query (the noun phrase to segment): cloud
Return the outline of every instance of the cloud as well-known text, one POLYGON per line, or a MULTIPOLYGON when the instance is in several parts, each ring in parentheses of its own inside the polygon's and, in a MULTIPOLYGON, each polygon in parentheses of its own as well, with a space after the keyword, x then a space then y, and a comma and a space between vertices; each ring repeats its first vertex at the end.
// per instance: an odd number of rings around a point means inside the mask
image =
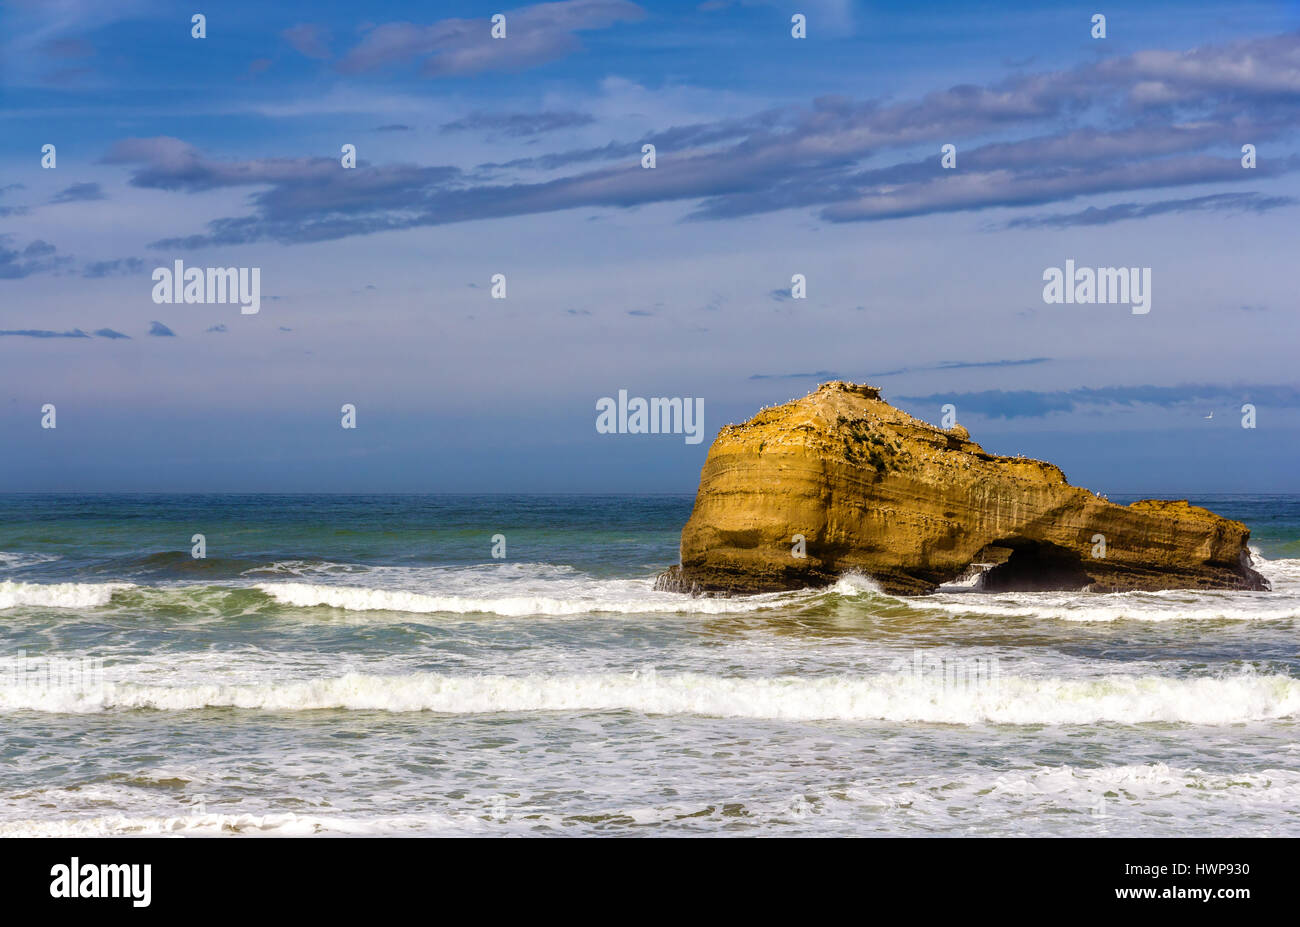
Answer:
POLYGON ((125 339, 130 340, 130 336, 114 330, 110 328, 102 328, 94 332, 95 335, 110 339, 125 339))
POLYGON ((1146 204, 1124 203, 1102 208, 1090 207, 1079 212, 1013 219, 1005 224, 1005 228, 1060 228, 1099 225, 1166 214, 1204 211, 1247 212, 1261 213, 1269 210, 1293 205, 1297 202, 1295 198, 1286 196, 1267 196, 1254 192, 1216 194, 1184 199, 1163 200, 1146 204))
POLYGON ((1165 105, 1196 101, 1208 94, 1247 101, 1268 97, 1293 101, 1300 93, 1300 67, 1296 55, 1296 39, 1300 32, 1272 37, 1240 40, 1183 51, 1144 50, 1127 57, 1104 61, 1095 66, 1093 73, 1099 78, 1129 87, 1130 102, 1136 106, 1165 105))
POLYGON ((79 329, 74 329, 69 331, 59 332, 47 330, 0 330, 0 336, 17 336, 43 339, 62 338, 90 338, 87 333, 79 329))
POLYGON ((138 258, 123 258, 111 260, 94 262, 83 265, 82 276, 86 278, 100 278, 120 274, 128 274, 142 272, 146 266, 145 262, 138 258))
MULTIPOLYGON (((4 217, 14 215, 24 215, 28 212, 28 208, 22 206, 8 207, 0 206, 0 217, 4 217)), ((12 190, 24 189, 23 185, 17 183, 0 186, 0 196, 12 190)))
POLYGON ((217 324, 205 330, 208 333, 224 333, 228 331, 226 324, 217 324))
POLYGON ((924 396, 899 396, 899 401, 927 405, 954 403, 962 413, 983 415, 992 418, 1039 418, 1058 412, 1072 412, 1083 408, 1109 406, 1132 407, 1140 404, 1168 408, 1192 403, 1214 401, 1236 403, 1250 402, 1281 408, 1300 408, 1300 388, 1292 386, 1255 385, 1184 384, 1175 386, 1140 385, 1049 391, 991 391, 956 393, 937 393, 924 396))
POLYGON ((763 374, 754 374, 749 377, 750 380, 795 380, 816 379, 820 380, 853 379, 832 371, 821 370, 816 372, 807 373, 763 374))
POLYGON ((175 333, 165 325, 158 321, 152 321, 148 334, 152 336, 167 337, 174 337, 175 333))
POLYGON ((98 183, 83 182, 74 184, 57 193, 49 202, 53 204, 87 201, 102 200, 106 198, 98 183))
MULTIPOLYGON (((12 236, 0 234, 0 279, 21 279, 38 273, 49 272, 62 273, 75 263, 74 257, 58 255, 56 246, 42 240, 34 240, 21 249, 7 247, 12 236)), ((82 266, 80 275, 84 278, 100 278, 118 274, 140 273, 145 267, 145 262, 138 258, 121 258, 107 261, 88 262, 82 266)))
POLYGON ((6 247, 11 236, 0 234, 0 279, 20 279, 36 273, 57 270, 72 262, 70 257, 56 256, 56 247, 42 240, 34 240, 20 250, 6 247))
POLYGON ((630 0, 563 0, 559 2, 542 3, 505 11, 507 38, 497 40, 491 36, 491 22, 486 18, 441 20, 425 27, 407 22, 382 23, 369 30, 362 40, 338 62, 337 69, 344 74, 365 73, 389 64, 420 60, 420 73, 427 77, 456 76, 495 70, 519 71, 554 60, 581 48, 575 32, 607 28, 619 22, 640 20, 645 12, 630 0))
POLYGON ((379 132, 396 132, 411 131, 411 127, 404 124, 391 124, 377 127, 372 131, 379 132))
MULTIPOLYGON (((826 222, 872 221, 995 208, 1036 206, 1096 195, 1274 178, 1300 169, 1300 156, 1263 158, 1255 170, 1242 170, 1234 140, 1282 138, 1300 125, 1300 89, 1277 75, 1300 59, 1300 32, 1278 37, 1206 47, 1177 59, 1128 56, 1055 72, 1019 76, 988 86, 960 85, 902 102, 819 97, 808 106, 771 109, 747 116, 672 128, 645 136, 658 148, 658 169, 640 169, 640 138, 481 168, 553 171, 606 160, 612 163, 545 179, 482 183, 454 166, 368 165, 345 171, 331 158, 218 160, 175 138, 126 139, 113 146, 104 161, 135 165, 130 182, 135 186, 192 192, 240 185, 265 187, 252 195, 253 214, 211 221, 206 232, 155 242, 153 247, 188 248, 259 241, 308 242, 405 228, 542 213, 585 207, 631 208, 652 203, 694 201, 689 219, 718 220, 788 209, 813 209, 826 222), (1166 105, 1154 106, 1137 85, 1153 74, 1173 88, 1183 75, 1197 87, 1173 116, 1166 105), (936 145, 950 140, 959 145, 957 170, 940 169, 936 145), (1090 116, 1106 117, 1107 130, 1074 125, 1090 116), (935 152, 918 159, 917 145, 935 152), (888 163, 891 150, 907 155, 888 163)), ((595 9, 601 3, 561 3, 547 7, 595 9)), ((471 115, 462 122, 467 126, 498 117, 471 115)), ((1217 209, 1231 200, 1206 201, 1196 208, 1217 209)), ((1275 200, 1259 199, 1252 208, 1275 208, 1275 200)))
POLYGON ((442 124, 440 128, 443 133, 472 130, 496 132, 513 137, 528 137, 563 129, 580 127, 594 123, 594 117, 589 114, 574 112, 498 113, 474 112, 460 119, 442 124))
POLYGON ((986 368, 1002 368, 1035 365, 1051 362, 1054 358, 1046 357, 1033 357, 1021 359, 1007 359, 991 361, 946 361, 933 365, 925 366, 905 367, 892 370, 871 373, 866 376, 873 377, 892 376, 918 372, 924 372, 986 368))
POLYGON ((1054 360, 1046 356, 1021 359, 1010 359, 990 361, 945 361, 933 365, 904 367, 891 370, 849 375, 824 370, 811 373, 756 374, 749 376, 750 380, 819 379, 847 379, 852 380, 901 375, 910 373, 985 368, 1002 368, 1042 364, 1054 360))
POLYGON ((314 24, 299 24, 281 32, 281 36, 296 50, 306 57, 314 59, 329 59, 332 54, 328 47, 329 33, 324 27, 314 24))

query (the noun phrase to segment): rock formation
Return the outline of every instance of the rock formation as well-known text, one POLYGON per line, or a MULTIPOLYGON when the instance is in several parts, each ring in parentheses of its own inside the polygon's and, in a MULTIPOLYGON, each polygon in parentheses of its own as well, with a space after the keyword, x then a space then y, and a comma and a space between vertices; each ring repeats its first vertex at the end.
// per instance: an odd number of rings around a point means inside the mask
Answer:
POLYGON ((941 584, 983 571, 982 587, 989 590, 1088 589, 1098 591, 1174 589, 1268 589, 1266 581, 1249 566, 1247 526, 1182 501, 1143 500, 1124 507, 1068 483, 1057 466, 1028 458, 998 456, 984 451, 960 425, 944 431, 919 420, 882 401, 876 388, 834 381, 805 397, 761 412, 744 424, 724 426, 708 453, 693 511, 681 535, 681 564, 661 576, 658 587, 685 591, 751 593, 823 585, 852 570, 868 574, 892 594, 926 594, 941 584))

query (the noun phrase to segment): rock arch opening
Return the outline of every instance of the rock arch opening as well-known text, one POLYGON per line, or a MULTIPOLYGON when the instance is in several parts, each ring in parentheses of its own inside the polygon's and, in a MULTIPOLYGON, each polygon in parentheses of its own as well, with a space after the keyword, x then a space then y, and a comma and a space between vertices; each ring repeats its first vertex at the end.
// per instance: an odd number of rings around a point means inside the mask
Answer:
POLYGON ((995 564, 983 573, 979 588, 989 592, 1082 590, 1092 582, 1080 553, 1051 543, 1015 537, 1000 540, 982 550, 975 560, 995 564))

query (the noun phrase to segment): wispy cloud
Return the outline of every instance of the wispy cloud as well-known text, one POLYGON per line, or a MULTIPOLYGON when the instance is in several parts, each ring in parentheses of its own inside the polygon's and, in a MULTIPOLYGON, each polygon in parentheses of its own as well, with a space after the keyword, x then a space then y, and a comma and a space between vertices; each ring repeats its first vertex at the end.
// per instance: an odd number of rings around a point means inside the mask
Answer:
POLYGON ((332 54, 329 48, 329 32, 323 27, 316 24, 299 24, 283 31, 281 35, 293 48, 306 57, 314 59, 328 59, 332 54))
POLYGON ((1163 200, 1146 204, 1124 203, 1101 208, 1093 207, 1072 213, 1016 218, 1006 223, 1005 228, 1060 228, 1099 225, 1160 215, 1205 211, 1242 213, 1247 212, 1259 213, 1296 204, 1297 199, 1287 196, 1269 196, 1254 192, 1224 193, 1184 199, 1163 200))
MULTIPOLYGON (((192 192, 231 186, 255 186, 252 215, 213 220, 205 232, 156 242, 159 248, 188 248, 259 241, 307 242, 390 230, 592 207, 630 208, 658 202, 695 201, 688 218, 718 220, 794 208, 814 208, 826 222, 872 221, 1000 207, 1027 207, 1097 195, 1217 183, 1257 182, 1300 169, 1300 157, 1262 158, 1256 170, 1243 170, 1230 138, 1272 139, 1294 132, 1300 121, 1300 32, 1275 37, 1224 43, 1178 53, 1144 52, 1058 71, 1019 76, 987 86, 959 85, 902 103, 821 97, 807 107, 783 107, 741 117, 674 128, 602 146, 480 168, 553 171, 608 160, 604 166, 532 182, 483 183, 452 166, 366 165, 344 172, 332 158, 221 160, 175 138, 129 139, 115 145, 104 160, 133 166, 131 182, 135 186, 192 192), (956 139, 959 145, 957 170, 942 170, 937 155, 916 159, 914 149, 956 139), (658 170, 640 169, 640 144, 647 138, 658 147, 658 170), (1090 112, 1108 114, 1110 129, 1071 127, 1090 112), (875 167, 890 150, 907 151, 910 158, 875 167), (1021 137, 991 143, 978 140, 1017 133, 1021 137), (1171 115, 1169 99, 1178 100, 1178 119, 1171 115)), ((353 68, 391 55, 410 58, 428 49, 426 27, 392 24, 375 28, 350 56, 353 68)), ((1277 208, 1284 197, 1183 201, 1183 205, 1122 206, 1044 222, 1114 221, 1181 209, 1277 208)), ((547 21, 578 22, 628 5, 577 1, 545 5, 547 21)), ((472 114, 448 125, 470 127, 501 118, 472 114)), ((474 33, 487 36, 486 22, 475 20, 474 33)), ((544 120, 518 129, 535 132, 544 120)))
POLYGON ((441 132, 478 131, 501 134, 513 137, 528 137, 559 130, 587 126, 595 121, 593 115, 576 112, 496 113, 475 112, 461 118, 441 125, 441 132))
POLYGON ((53 196, 49 202, 53 204, 88 201, 102 200, 106 198, 99 184, 91 182, 84 182, 71 185, 53 196))
POLYGON ((848 379, 884 377, 920 372, 925 372, 987 368, 1002 368, 1035 365, 1051 362, 1053 358, 1045 357, 989 361, 945 361, 934 365, 912 366, 861 374, 844 374, 823 370, 811 373, 756 374, 749 376, 750 380, 819 379, 848 379))
POLYGON ((101 278, 121 274, 139 273, 145 269, 146 265, 142 259, 136 258, 123 258, 87 263, 82 269, 82 276, 86 278, 101 278))
POLYGON ((867 376, 874 377, 900 375, 916 372, 924 372, 986 368, 1001 368, 1036 365, 1047 363, 1054 359, 1049 357, 1033 357, 1021 359, 1008 359, 989 361, 946 361, 933 365, 904 367, 890 370, 871 373, 867 376))
POLYGON ((12 236, 0 235, 0 279, 20 279, 36 273, 51 271, 61 268, 71 263, 72 258, 57 255, 55 246, 42 240, 35 240, 20 249, 6 247, 12 236))
POLYGON ((1300 408, 1300 388, 1283 385, 1259 385, 1183 384, 1175 386, 1140 385, 1048 391, 992 391, 932 394, 921 396, 900 396, 898 401, 930 405, 953 402, 963 413, 983 415, 992 418, 1037 418, 1060 412, 1072 412, 1080 409, 1107 406, 1131 407, 1148 405, 1165 408, 1212 401, 1240 403, 1249 402, 1283 408, 1300 408))
POLYGON ((169 327, 158 321, 152 321, 148 334, 152 336, 167 337, 175 337, 175 333, 169 327))
POLYGON ((0 336, 11 337, 16 336, 43 339, 68 338, 90 338, 89 334, 79 329, 75 329, 62 332, 47 330, 24 329, 26 330, 0 330, 0 336))
MULTIPOLYGON (((27 207, 21 206, 0 206, 0 217, 4 217, 16 215, 25 215, 28 211, 27 207)), ((0 197, 6 194, 10 191, 23 189, 23 185, 17 183, 0 186, 0 197)), ((3 237, 0 235, 0 245, 3 241, 3 237)))
POLYGON ((834 371, 822 370, 821 371, 800 373, 764 374, 754 374, 749 377, 750 380, 808 380, 817 379, 821 380, 852 379, 834 371))
POLYGON ((560 2, 542 3, 505 11, 507 39, 493 39, 488 19, 446 19, 424 26, 406 22, 383 23, 370 29, 360 42, 343 57, 336 67, 344 74, 358 74, 393 64, 420 61, 420 73, 428 77, 463 75, 495 70, 519 71, 551 61, 582 48, 576 33, 587 30, 605 29, 617 23, 642 19, 645 11, 627 0, 564 0, 560 2))

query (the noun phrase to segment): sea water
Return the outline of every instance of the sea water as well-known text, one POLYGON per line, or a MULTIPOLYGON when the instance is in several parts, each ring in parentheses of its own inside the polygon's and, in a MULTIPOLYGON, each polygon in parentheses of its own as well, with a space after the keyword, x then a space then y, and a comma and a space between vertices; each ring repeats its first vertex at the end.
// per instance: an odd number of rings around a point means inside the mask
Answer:
POLYGON ((986 593, 960 587, 916 599, 887 596, 866 576, 847 576, 831 588, 736 598, 694 598, 652 589, 655 573, 675 562, 690 496, 178 496, 142 495, 0 495, 0 835, 443 835, 1300 835, 1300 496, 1215 496, 1190 500, 1250 525, 1256 566, 1273 584, 1272 592, 986 593), (193 534, 203 534, 206 558, 191 556, 193 534))

